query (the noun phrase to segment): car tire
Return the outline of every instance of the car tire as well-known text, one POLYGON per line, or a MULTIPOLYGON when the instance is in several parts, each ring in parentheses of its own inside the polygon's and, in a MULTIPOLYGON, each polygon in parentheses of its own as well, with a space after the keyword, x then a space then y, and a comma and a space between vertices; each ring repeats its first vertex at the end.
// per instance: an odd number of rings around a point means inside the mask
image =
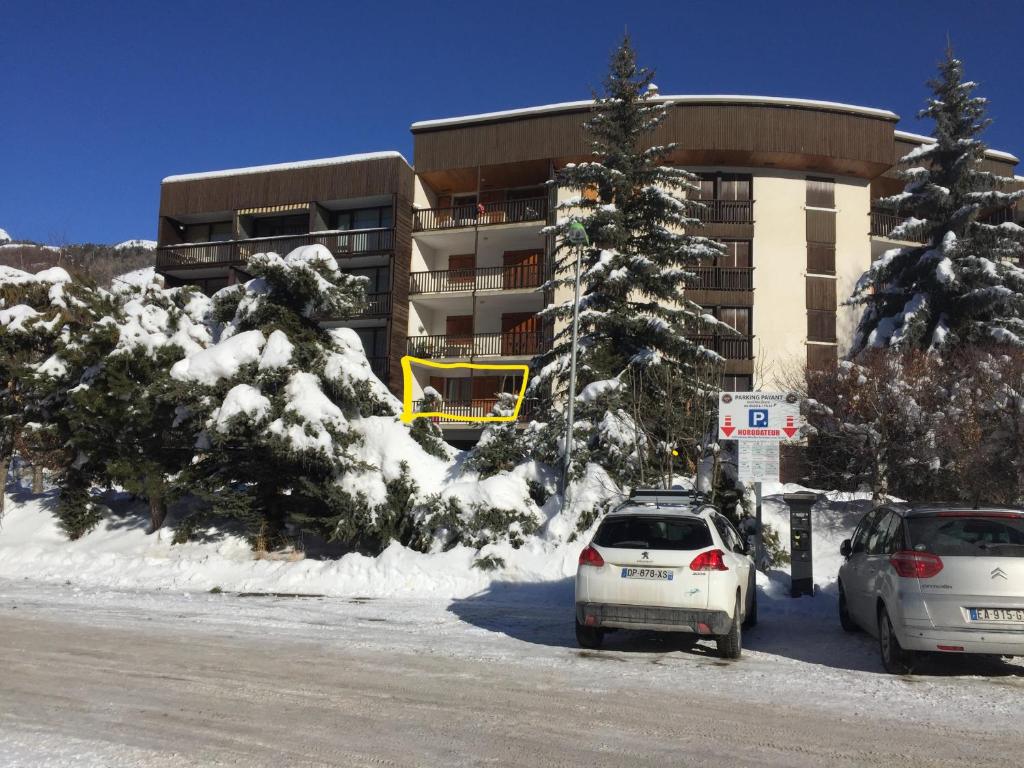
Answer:
POLYGON ((845 592, 841 583, 839 586, 839 593, 838 610, 840 623, 843 630, 849 633, 855 633, 859 632, 859 627, 853 620, 849 612, 845 592))
POLYGON ((758 617, 758 611, 757 594, 755 589, 751 598, 751 604, 745 617, 742 626, 743 630, 749 630, 757 625, 758 617))
POLYGON ((719 636, 716 639, 717 650, 720 657, 724 659, 740 659, 742 652, 741 607, 741 603, 739 595, 737 595, 732 623, 730 630, 728 634, 719 636))
POLYGON ((576 621, 575 624, 575 633, 577 642, 580 647, 586 649, 595 650, 600 649, 603 643, 605 632, 598 628, 585 626, 576 621))
POLYGON ((885 606, 881 605, 878 612, 878 634, 881 658, 884 669, 890 674, 899 675, 909 674, 913 668, 915 657, 913 653, 902 648, 894 631, 885 606))

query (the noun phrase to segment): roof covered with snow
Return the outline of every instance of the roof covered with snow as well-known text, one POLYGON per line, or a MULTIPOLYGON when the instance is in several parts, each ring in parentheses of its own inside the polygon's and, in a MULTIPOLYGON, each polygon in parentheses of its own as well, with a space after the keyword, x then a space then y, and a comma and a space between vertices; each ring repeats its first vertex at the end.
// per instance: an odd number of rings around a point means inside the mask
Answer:
MULTIPOLYGON (((681 104, 741 104, 779 106, 849 113, 895 121, 899 119, 898 115, 890 111, 835 102, 796 98, 765 96, 739 95, 669 95, 657 97, 651 100, 681 104)), ((449 118, 421 121, 412 124, 411 130, 416 131, 505 119, 534 116, 552 113, 577 111, 590 108, 594 104, 593 100, 583 100, 449 118)))
POLYGON ((0 243, 10 242, 12 239, 8 233, 4 229, 0 228, 0 243))
POLYGON ((409 164, 398 151, 383 151, 378 152, 355 154, 328 158, 246 167, 168 176, 163 179, 161 183, 167 183, 215 178, 289 170, 337 165, 384 159, 391 159, 398 158, 409 164))
MULTIPOLYGON (((934 138, 930 136, 904 131, 895 131, 895 137, 899 140, 918 142, 924 144, 932 144, 936 142, 934 138)), ((1019 158, 1009 153, 997 150, 987 149, 985 153, 987 157, 1006 161, 1016 163, 1020 162, 1019 158)))

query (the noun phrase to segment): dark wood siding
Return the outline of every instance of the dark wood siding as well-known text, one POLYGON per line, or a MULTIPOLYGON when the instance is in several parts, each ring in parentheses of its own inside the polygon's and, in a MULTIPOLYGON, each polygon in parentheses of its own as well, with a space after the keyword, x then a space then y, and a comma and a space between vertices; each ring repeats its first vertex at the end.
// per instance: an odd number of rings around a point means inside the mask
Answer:
MULTIPOLYGON (((893 162, 893 121, 884 118, 838 112, 820 108, 777 105, 690 103, 675 105, 651 138, 654 143, 674 142, 677 146, 675 158, 697 161, 695 154, 710 155, 709 162, 725 162, 746 156, 783 167, 836 167, 847 173, 871 177, 880 173, 893 162)), ((577 108, 573 111, 496 119, 488 122, 414 129, 414 164, 419 172, 542 159, 569 159, 589 157, 590 145, 581 127, 590 110, 577 108)))
POLYGON ((395 195, 395 242, 392 263, 392 296, 389 335, 389 386, 394 393, 401 396, 403 381, 401 358, 407 353, 407 344, 409 303, 408 299, 411 258, 412 228, 412 200, 401 195, 395 195))
POLYGON ((413 198, 413 171, 403 159, 397 156, 328 165, 219 176, 211 178, 164 182, 161 186, 160 215, 171 216, 228 211, 265 206, 398 194, 408 200, 413 198))

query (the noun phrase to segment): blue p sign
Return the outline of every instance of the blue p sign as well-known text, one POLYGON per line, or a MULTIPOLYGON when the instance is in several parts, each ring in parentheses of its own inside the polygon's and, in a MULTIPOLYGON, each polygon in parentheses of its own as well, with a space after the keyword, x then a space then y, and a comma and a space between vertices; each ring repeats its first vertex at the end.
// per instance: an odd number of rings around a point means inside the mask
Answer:
POLYGON ((748 412, 749 427, 754 428, 767 428, 769 424, 769 413, 768 409, 750 409, 748 412))

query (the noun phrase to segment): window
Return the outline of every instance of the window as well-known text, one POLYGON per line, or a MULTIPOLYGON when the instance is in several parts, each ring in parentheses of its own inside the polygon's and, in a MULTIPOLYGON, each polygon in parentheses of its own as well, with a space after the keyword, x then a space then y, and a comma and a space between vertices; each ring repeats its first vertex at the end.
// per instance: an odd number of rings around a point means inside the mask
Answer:
POLYGON ((366 290, 367 294, 386 293, 390 291, 390 268, 388 266, 372 267, 352 269, 345 273, 355 276, 361 276, 367 278, 366 290))
POLYGON ((752 377, 749 375, 734 375, 728 374, 722 376, 722 382, 721 386, 724 391, 731 392, 747 392, 752 390, 752 377))
POLYGON ((963 513, 953 513, 956 515, 940 515, 908 518, 911 542, 915 550, 923 551, 942 556, 972 557, 1024 557, 1024 516, 1009 514, 1003 516, 963 513))
POLYGON ((851 540, 851 553, 855 554, 865 550, 868 536, 875 522, 882 513, 882 509, 874 509, 866 515, 860 522, 855 531, 851 540))
POLYGON ((744 550, 744 545, 741 538, 732 525, 726 518, 717 514, 714 518, 715 525, 721 537, 723 542, 728 549, 735 552, 744 550))
POLYGON ((749 336, 751 327, 750 316, 751 311, 749 307, 719 307, 714 315, 721 321, 731 326, 743 336, 749 336))
POLYGON ((255 218, 252 223, 252 236, 257 238, 264 237, 271 237, 307 234, 309 230, 309 218, 308 214, 255 218))
POLYGON ((389 228, 393 227, 393 210, 391 206, 381 206, 368 208, 345 210, 334 212, 331 227, 337 230, 352 230, 389 228))
POLYGON ((387 328, 359 328, 354 330, 362 342, 366 356, 370 358, 381 358, 387 356, 388 343, 387 328))
POLYGON ((445 385, 443 394, 446 401, 464 403, 472 401, 472 390, 473 382, 472 378, 466 377, 452 378, 445 379, 445 385))
POLYGON ((806 182, 806 205, 809 207, 835 209, 834 180, 829 178, 807 177, 806 182))
POLYGON ((184 242, 190 243, 213 242, 220 242, 233 239, 233 226, 231 221, 215 222, 185 225, 184 242))
POLYGON ((722 240, 721 243, 726 249, 726 253, 718 259, 717 265, 721 267, 734 268, 748 268, 752 266, 751 252, 752 248, 752 242, 748 240, 722 240))
POLYGON ((605 519, 594 538, 594 543, 599 546, 612 548, 670 550, 674 551, 703 549, 712 545, 712 539, 706 523, 702 520, 696 519, 625 515, 615 515, 605 519))
POLYGON ((743 174, 714 172, 699 174, 699 184, 700 188, 699 199, 706 200, 718 199, 722 200, 745 201, 751 201, 752 179, 750 175, 743 174))
POLYGON ((886 554, 889 541, 889 531, 898 521, 898 516, 894 513, 890 511, 880 518, 872 528, 868 535, 866 547, 866 553, 870 555, 886 554))

